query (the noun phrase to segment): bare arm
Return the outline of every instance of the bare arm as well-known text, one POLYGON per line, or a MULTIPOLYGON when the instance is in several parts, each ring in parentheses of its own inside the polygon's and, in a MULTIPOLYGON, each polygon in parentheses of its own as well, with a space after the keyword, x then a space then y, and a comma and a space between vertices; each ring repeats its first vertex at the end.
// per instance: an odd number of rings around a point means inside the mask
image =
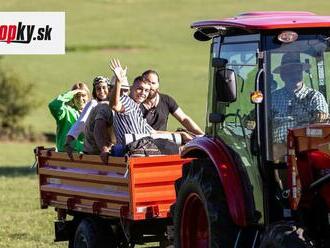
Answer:
POLYGON ((180 134, 182 139, 183 143, 184 144, 192 140, 193 138, 194 137, 190 134, 186 132, 178 132, 164 131, 158 130, 154 130, 150 133, 153 134, 176 134, 174 133, 180 134))
POLYGON ((95 121, 94 134, 93 132, 94 136, 96 143, 96 144, 100 152, 100 156, 102 161, 106 164, 108 163, 108 159, 109 153, 111 149, 112 144, 111 142, 110 135, 108 132, 107 125, 106 121, 102 119, 99 119, 95 121))
POLYGON ((71 145, 71 142, 75 140, 75 138, 73 136, 69 135, 66 136, 66 141, 64 147, 64 149, 67 153, 70 158, 73 159, 73 153, 74 149, 71 145))
POLYGON ((178 108, 173 114, 174 117, 190 132, 196 135, 203 135, 204 133, 198 125, 187 115, 183 112, 181 108, 178 108))
POLYGON ((99 119, 95 121, 94 134, 93 132, 94 136, 96 143, 96 144, 100 152, 105 151, 109 151, 112 144, 111 144, 110 140, 110 136, 108 132, 108 129, 106 121, 102 119, 99 119))
POLYGON ((110 99, 110 105, 114 111, 119 112, 121 112, 122 108, 123 107, 121 101, 120 103, 120 98, 121 82, 118 80, 117 79, 114 88, 115 89, 111 92, 110 99))
POLYGON ((121 85, 124 80, 128 80, 127 79, 126 75, 127 67, 124 69, 122 68, 119 60, 117 59, 112 59, 110 62, 110 67, 116 77, 116 80, 114 89, 111 93, 110 100, 110 105, 113 110, 117 112, 121 112, 123 107, 122 103, 120 101, 120 95, 121 85))

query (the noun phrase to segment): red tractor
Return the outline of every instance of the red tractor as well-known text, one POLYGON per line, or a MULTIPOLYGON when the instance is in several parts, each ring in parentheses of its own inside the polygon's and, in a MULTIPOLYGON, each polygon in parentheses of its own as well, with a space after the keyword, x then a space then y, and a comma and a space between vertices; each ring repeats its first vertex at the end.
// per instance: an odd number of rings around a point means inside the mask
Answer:
POLYGON ((35 151, 38 163, 40 202, 41 208, 54 207, 57 213, 55 224, 55 241, 69 241, 69 248, 128 247, 153 241, 159 242, 161 247, 167 247, 173 239, 175 247, 185 248, 214 247, 226 248, 237 247, 282 247, 286 248, 309 247, 330 248, 330 132, 328 99, 330 92, 330 16, 320 16, 307 12, 253 12, 222 20, 201 21, 191 24, 196 30, 194 35, 197 40, 203 41, 212 40, 210 57, 206 135, 195 139, 185 145, 181 155, 174 155, 136 158, 130 157, 109 157, 109 163, 104 165, 98 156, 77 154, 71 160, 66 154, 39 147, 35 151))
POLYGON ((186 146, 182 156, 198 158, 183 166, 182 177, 176 181, 177 200, 173 207, 175 231, 175 247, 187 248, 200 247, 330 247, 330 134, 328 98, 329 98, 330 58, 330 16, 319 16, 309 12, 250 12, 228 19, 193 22, 192 28, 196 29, 194 36, 199 41, 211 40, 206 130, 207 136, 195 139, 186 146))

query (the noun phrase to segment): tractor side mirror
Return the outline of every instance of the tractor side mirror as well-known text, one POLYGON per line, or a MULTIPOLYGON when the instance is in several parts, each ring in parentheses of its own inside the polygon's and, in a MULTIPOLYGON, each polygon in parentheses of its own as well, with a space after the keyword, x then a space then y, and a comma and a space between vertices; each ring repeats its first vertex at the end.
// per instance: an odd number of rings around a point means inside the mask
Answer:
POLYGON ((231 103, 236 101, 237 97, 237 83, 235 71, 234 71, 230 69, 222 68, 215 71, 215 79, 216 95, 217 101, 227 103, 231 103))

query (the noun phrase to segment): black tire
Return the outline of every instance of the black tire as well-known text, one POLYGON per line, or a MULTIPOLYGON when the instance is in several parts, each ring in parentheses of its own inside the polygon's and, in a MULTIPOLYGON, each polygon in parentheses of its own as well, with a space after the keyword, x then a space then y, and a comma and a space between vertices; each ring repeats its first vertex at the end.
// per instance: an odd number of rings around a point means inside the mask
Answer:
POLYGON ((314 247, 313 243, 309 239, 303 229, 298 227, 292 223, 278 222, 267 227, 261 239, 260 248, 310 248, 314 247))
POLYGON ((68 248, 74 248, 74 239, 70 239, 68 242, 68 248))
POLYGON ((75 233, 73 248, 108 248, 117 247, 113 239, 112 238, 112 234, 110 229, 105 224, 100 221, 95 220, 91 218, 86 218, 81 221, 75 233))
MULTIPOLYGON (((175 247, 182 248, 189 247, 205 247, 205 242, 203 245, 199 245, 193 240, 194 238, 187 242, 185 237, 181 237, 181 231, 185 230, 185 234, 189 228, 183 228, 185 216, 189 216, 189 212, 193 212, 191 209, 195 208, 196 204, 190 208, 185 208, 186 204, 190 203, 189 198, 196 196, 200 201, 198 209, 203 209, 205 219, 207 220, 207 231, 206 229, 207 237, 206 246, 214 248, 218 247, 223 248, 229 248, 234 246, 238 230, 237 226, 233 222, 230 216, 225 196, 218 175, 216 168, 210 159, 198 159, 183 167, 183 174, 182 179, 179 179, 176 184, 177 196, 177 200, 174 211, 175 241, 175 247), (186 213, 183 213, 184 209, 188 209, 186 213)), ((196 216, 191 216, 193 219, 196 218, 196 216)), ((188 221, 190 219, 186 217, 188 221)), ((194 224, 198 225, 198 222, 194 224)))
POLYGON ((159 248, 166 248, 170 246, 171 248, 171 242, 168 241, 170 240, 165 239, 163 241, 162 239, 159 243, 159 248))

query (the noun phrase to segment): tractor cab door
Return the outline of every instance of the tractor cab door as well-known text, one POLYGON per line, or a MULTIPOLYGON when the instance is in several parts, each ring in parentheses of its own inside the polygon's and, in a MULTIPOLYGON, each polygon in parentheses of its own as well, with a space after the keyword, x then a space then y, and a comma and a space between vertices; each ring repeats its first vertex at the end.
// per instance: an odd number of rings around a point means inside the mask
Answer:
POLYGON ((267 44, 268 48, 266 54, 267 67, 266 72, 268 85, 267 96, 267 114, 268 141, 268 145, 271 149, 268 150, 268 160, 276 162, 286 162, 287 133, 289 128, 294 128, 322 122, 327 122, 329 118, 329 73, 330 57, 329 36, 321 33, 317 35, 303 34, 297 34, 296 40, 289 42, 279 42, 279 36, 271 36, 267 37, 267 44))
POLYGON ((248 176, 251 185, 253 185, 253 191, 256 209, 260 212, 263 212, 261 179, 257 164, 258 163, 255 149, 253 148, 256 143, 256 104, 251 102, 251 96, 256 90, 256 78, 258 77, 259 65, 258 52, 260 48, 260 34, 219 37, 214 38, 211 48, 210 75, 208 111, 209 118, 206 125, 208 133, 218 137, 229 147, 237 163, 248 176))

